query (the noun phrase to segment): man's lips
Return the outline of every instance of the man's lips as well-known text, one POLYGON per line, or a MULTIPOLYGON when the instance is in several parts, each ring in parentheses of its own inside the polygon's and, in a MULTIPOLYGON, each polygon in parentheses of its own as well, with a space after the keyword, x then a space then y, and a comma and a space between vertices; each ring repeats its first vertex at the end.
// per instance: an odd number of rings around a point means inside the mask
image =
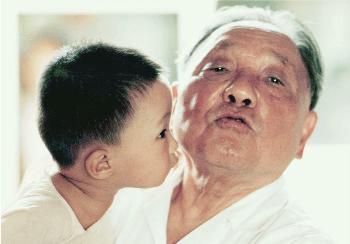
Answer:
POLYGON ((215 119, 216 124, 220 127, 223 128, 229 128, 248 129, 252 129, 250 122, 247 118, 238 114, 228 113, 220 115, 215 119))

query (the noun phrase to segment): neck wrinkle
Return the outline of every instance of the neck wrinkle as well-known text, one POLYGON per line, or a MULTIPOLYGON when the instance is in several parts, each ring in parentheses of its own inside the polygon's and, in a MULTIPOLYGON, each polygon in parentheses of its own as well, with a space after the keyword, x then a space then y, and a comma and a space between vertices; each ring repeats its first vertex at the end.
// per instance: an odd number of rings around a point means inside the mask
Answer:
POLYGON ((112 202, 115 194, 118 192, 116 191, 112 191, 101 185, 97 185, 91 184, 88 182, 81 181, 70 177, 64 174, 60 173, 59 173, 61 177, 75 189, 79 192, 84 196, 92 201, 97 203, 99 202, 101 203, 112 202))
POLYGON ((179 201, 184 216, 187 211, 191 215, 207 216, 205 218, 210 218, 226 208, 237 202, 252 192, 258 189, 264 185, 262 182, 250 182, 240 177, 236 177, 223 169, 217 170, 213 172, 207 168, 201 167, 197 167, 193 162, 187 162, 185 165, 184 175, 181 183, 173 197, 175 201, 179 201))

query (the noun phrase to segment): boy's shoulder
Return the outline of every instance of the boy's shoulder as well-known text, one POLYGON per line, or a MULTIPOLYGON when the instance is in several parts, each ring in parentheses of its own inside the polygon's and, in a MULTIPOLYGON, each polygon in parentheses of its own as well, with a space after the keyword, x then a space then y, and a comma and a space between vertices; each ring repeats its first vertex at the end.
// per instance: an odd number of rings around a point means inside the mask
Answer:
POLYGON ((118 210, 122 210, 122 213, 117 215, 122 216, 123 216, 124 219, 129 220, 134 216, 139 214, 149 202, 153 200, 155 196, 157 196, 160 187, 148 188, 135 188, 127 187, 129 188, 124 188, 118 191, 118 192, 115 197, 115 199, 116 205, 118 210))
POLYGON ((16 214, 31 214, 31 212, 35 212, 37 214, 45 213, 46 211, 50 211, 50 214, 55 214, 56 211, 52 211, 52 209, 66 209, 65 202, 55 188, 49 176, 46 176, 42 178, 29 183, 22 188, 15 201, 2 215, 3 217, 10 216, 16 214))
POLYGON ((1 224, 2 230, 2 241, 5 243, 45 243, 45 240, 57 240, 64 236, 68 236, 72 235, 74 221, 72 221, 72 214, 70 208, 55 189, 49 177, 47 177, 30 183, 22 190, 14 204, 7 209, 2 215, 2 220, 1 224))
POLYGON ((152 193, 157 189, 155 188, 147 188, 149 189, 135 188, 128 187, 126 188, 120 189, 116 195, 116 201, 119 206, 120 207, 124 206, 128 206, 129 209, 134 207, 138 207, 139 205, 143 205, 145 201, 146 201, 152 197, 152 193))

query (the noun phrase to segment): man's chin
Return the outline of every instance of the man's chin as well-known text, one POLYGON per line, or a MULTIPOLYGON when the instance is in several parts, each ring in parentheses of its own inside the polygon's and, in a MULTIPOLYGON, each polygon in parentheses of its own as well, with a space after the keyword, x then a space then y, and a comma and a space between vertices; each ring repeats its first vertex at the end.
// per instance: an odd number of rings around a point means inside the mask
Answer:
POLYGON ((211 154, 201 154, 201 160, 197 160, 200 162, 202 162, 208 165, 221 168, 234 168, 237 163, 237 158, 230 155, 231 156, 221 154, 219 153, 212 152, 211 154))
POLYGON ((249 168, 254 167, 258 160, 254 158, 254 154, 246 152, 239 148, 230 147, 226 148, 221 146, 221 147, 211 148, 211 150, 201 150, 197 155, 202 159, 198 161, 200 161, 207 165, 205 167, 209 167, 221 169, 225 169, 231 171, 243 171, 249 168))
POLYGON ((199 155, 204 155, 208 162, 237 162, 239 158, 242 158, 242 154, 244 154, 244 149, 241 144, 240 144, 235 140, 212 140, 210 141, 202 144, 199 148, 199 155))

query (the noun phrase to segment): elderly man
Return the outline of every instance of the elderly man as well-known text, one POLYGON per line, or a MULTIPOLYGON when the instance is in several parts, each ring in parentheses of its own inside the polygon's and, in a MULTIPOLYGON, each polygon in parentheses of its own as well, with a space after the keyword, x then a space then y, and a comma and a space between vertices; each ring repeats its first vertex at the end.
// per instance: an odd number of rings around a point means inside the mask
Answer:
POLYGON ((241 243, 285 244, 290 243, 332 243, 320 230, 315 227, 301 209, 288 200, 283 184, 282 174, 293 159, 302 157, 305 144, 315 128, 317 117, 313 110, 317 102, 321 86, 322 71, 318 48, 310 32, 289 13, 272 11, 258 8, 234 7, 217 13, 197 41, 180 60, 183 74, 178 85, 174 87, 175 106, 172 121, 175 136, 181 145, 181 155, 178 167, 171 172, 163 185, 148 192, 138 192, 133 203, 141 208, 133 212, 130 225, 127 225, 120 235, 119 243, 241 243))

